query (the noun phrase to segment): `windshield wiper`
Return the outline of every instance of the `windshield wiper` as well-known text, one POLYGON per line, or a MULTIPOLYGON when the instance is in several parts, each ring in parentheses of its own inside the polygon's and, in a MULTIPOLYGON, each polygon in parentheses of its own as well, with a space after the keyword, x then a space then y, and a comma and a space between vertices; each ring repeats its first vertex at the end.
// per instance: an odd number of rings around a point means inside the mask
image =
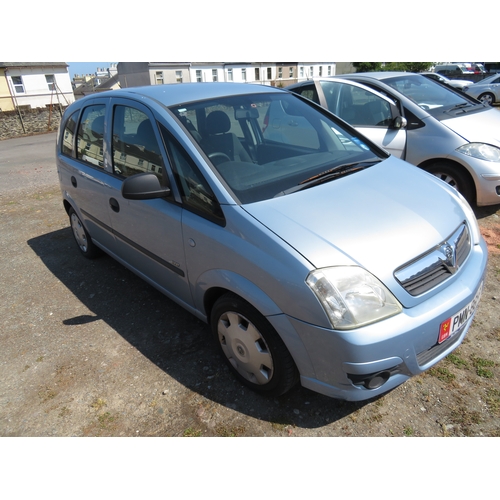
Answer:
POLYGON ((444 113, 446 113, 460 109, 472 106, 476 106, 476 104, 472 103, 464 102, 454 106, 449 109, 444 111, 444 113))
POLYGON ((312 187, 332 180, 336 178, 351 174, 355 172, 360 171, 379 163, 382 159, 376 158, 359 162, 355 162, 338 165, 332 168, 310 177, 298 183, 299 184, 277 194, 276 197, 288 194, 312 187))

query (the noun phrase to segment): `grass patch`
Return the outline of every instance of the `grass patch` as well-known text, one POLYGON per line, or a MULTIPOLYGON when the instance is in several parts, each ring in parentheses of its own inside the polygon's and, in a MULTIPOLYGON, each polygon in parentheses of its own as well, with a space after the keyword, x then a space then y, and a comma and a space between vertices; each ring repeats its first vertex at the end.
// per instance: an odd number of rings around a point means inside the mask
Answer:
POLYGON ((200 437, 202 434, 201 430, 196 430, 190 427, 183 432, 183 437, 200 437))
POLYGON ((109 412, 105 412, 105 413, 98 416, 98 420, 100 428, 103 429, 109 428, 109 427, 116 419, 116 417, 112 416, 109 412))
POLYGON ((470 366, 469 365, 466 360, 465 360, 456 354, 452 353, 452 354, 448 355, 446 359, 448 361, 458 368, 467 368, 470 366))
POLYGON ((451 411, 451 419, 453 423, 458 424, 462 426, 468 427, 474 424, 478 424, 481 422, 480 413, 476 411, 470 411, 464 407, 459 407, 451 411))
POLYGON ((222 437, 237 437, 242 435, 245 431, 245 427, 241 426, 233 427, 229 428, 229 429, 222 425, 223 426, 218 426, 215 430, 217 436, 222 437))
POLYGON ((409 437, 414 436, 415 433, 413 428, 410 426, 406 426, 403 430, 403 435, 409 437))
POLYGON ((444 367, 434 367, 430 369, 429 369, 428 373, 433 376, 437 378, 441 381, 446 383, 450 383, 456 378, 454 374, 444 367))
POLYGON ((488 389, 486 394, 486 398, 485 399, 489 409, 491 413, 496 413, 496 414, 500 413, 500 390, 496 389, 488 389))
POLYGON ((483 378, 493 378, 494 375, 492 370, 487 369, 495 366, 495 362, 491 360, 483 359, 485 358, 474 357, 472 360, 474 366, 476 370, 477 375, 483 378))

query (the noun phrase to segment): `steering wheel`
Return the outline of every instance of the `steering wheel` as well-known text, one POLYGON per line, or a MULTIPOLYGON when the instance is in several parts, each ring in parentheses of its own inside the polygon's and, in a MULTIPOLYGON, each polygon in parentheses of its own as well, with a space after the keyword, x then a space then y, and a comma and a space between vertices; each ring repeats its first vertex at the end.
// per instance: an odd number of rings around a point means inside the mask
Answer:
POLYGON ((208 155, 209 159, 213 160, 217 158, 219 158, 219 161, 215 161, 216 164, 222 163, 227 161, 231 161, 231 158, 230 160, 229 156, 222 152, 213 152, 208 155))

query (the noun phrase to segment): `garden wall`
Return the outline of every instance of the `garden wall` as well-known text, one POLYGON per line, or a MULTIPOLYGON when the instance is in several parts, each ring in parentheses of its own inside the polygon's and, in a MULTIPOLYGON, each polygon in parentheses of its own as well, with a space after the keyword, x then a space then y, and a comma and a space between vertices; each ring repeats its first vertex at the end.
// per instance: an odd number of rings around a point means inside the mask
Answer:
POLYGON ((59 105, 42 108, 32 108, 28 106, 21 106, 12 111, 8 111, 0 112, 0 140, 49 132, 57 130, 63 113, 65 108, 59 105))

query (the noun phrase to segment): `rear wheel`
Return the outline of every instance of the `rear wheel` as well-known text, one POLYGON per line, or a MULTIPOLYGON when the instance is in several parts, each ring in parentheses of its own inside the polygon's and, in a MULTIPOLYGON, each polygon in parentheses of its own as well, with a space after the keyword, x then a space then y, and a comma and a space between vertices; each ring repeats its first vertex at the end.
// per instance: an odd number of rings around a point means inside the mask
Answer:
POLYGON ((72 207, 68 213, 73 235, 80 251, 86 258, 92 259, 96 257, 100 254, 100 250, 92 241, 90 236, 76 213, 72 207))
POLYGON ((492 105, 495 101, 495 96, 491 93, 487 92, 480 95, 479 94, 478 100, 485 104, 492 105))
POLYGON ((461 167, 455 166, 449 163, 443 162, 436 162, 426 169, 429 172, 442 180, 461 193, 467 201, 471 204, 474 202, 474 195, 475 191, 473 182, 469 175, 464 173, 461 167))
POLYGON ((236 377, 244 384, 257 392, 272 396, 279 396, 291 389, 298 381, 299 377, 297 369, 293 360, 284 343, 271 325, 255 308, 234 294, 229 293, 218 299, 213 308, 211 316, 211 326, 213 334, 229 367, 236 377))

